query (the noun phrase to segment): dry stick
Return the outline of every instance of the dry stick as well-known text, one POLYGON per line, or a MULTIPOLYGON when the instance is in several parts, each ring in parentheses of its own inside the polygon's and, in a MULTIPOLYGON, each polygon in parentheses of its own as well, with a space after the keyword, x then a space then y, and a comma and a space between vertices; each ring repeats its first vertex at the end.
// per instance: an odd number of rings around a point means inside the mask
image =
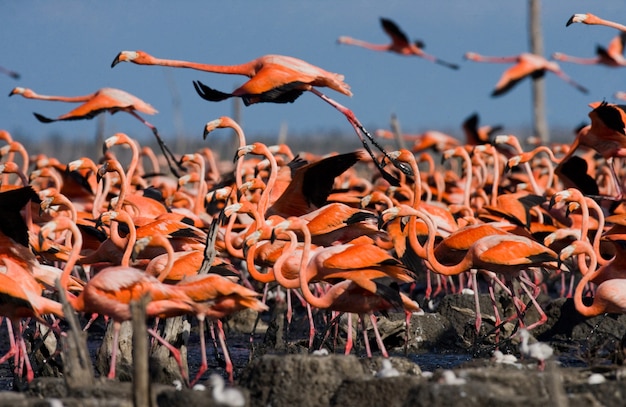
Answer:
POLYGON ((148 344, 146 337, 143 333, 147 331, 146 318, 146 307, 150 299, 148 295, 144 295, 140 300, 130 302, 133 333, 132 341, 133 345, 133 403, 134 407, 150 407, 152 404, 150 387, 149 366, 149 355, 148 344))
POLYGON ((216 255, 215 245, 216 239, 218 234, 219 226, 224 218, 224 214, 223 209, 218 216, 219 217, 214 218, 211 224, 207 233, 207 237, 203 261, 201 266, 198 272, 200 275, 208 273, 215 259, 216 255))
POLYGON ((94 386, 95 380, 93 369, 93 365, 87 347, 87 334, 81 329, 73 308, 68 304, 65 288, 61 286, 60 279, 57 279, 56 285, 63 308, 63 312, 68 323, 69 329, 66 335, 62 337, 64 364, 64 373, 66 386, 71 390, 77 390, 83 388, 94 386))
POLYGON ((406 149, 406 143, 402 134, 402 133, 399 121, 396 115, 392 114, 390 121, 390 125, 393 133, 398 145, 399 149, 402 150, 406 149))

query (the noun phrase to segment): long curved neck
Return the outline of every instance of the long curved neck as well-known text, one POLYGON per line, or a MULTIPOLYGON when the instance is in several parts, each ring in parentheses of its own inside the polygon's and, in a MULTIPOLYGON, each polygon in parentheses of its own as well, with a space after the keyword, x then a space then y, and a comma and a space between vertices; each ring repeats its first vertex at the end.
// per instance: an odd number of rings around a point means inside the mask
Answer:
POLYGON ((583 275, 582 279, 578 283, 575 290, 574 297, 574 303, 576 308, 579 313, 586 317, 596 316, 606 312, 606 302, 599 297, 594 298, 592 305, 590 306, 585 305, 582 300, 584 290, 590 281, 599 274, 597 268, 597 259, 593 250, 589 245, 585 244, 583 254, 590 256, 589 272, 583 275))
POLYGON ((289 236, 289 240, 285 244, 283 251, 273 266, 276 282, 286 289, 296 289, 300 287, 300 283, 299 279, 290 279, 285 277, 282 269, 287 259, 292 257, 298 244, 298 241, 296 233, 292 231, 284 231, 289 236))
POLYGON ((85 102, 92 98, 94 95, 93 93, 88 95, 71 97, 61 96, 45 95, 41 95, 34 92, 27 92, 22 94, 23 97, 31 99, 67 102, 77 103, 80 102, 85 102))
POLYGON ((490 56, 476 55, 475 57, 471 58, 472 61, 477 62, 500 63, 512 63, 517 61, 519 57, 517 56, 510 56, 498 57, 490 56))
MULTIPOLYGON (((428 235, 425 250, 426 254, 424 258, 427 263, 433 271, 439 274, 447 276, 457 275, 471 268, 472 266, 472 257, 469 250, 463 259, 458 263, 454 265, 445 265, 439 262, 435 254, 434 249, 436 234, 436 227, 431 220, 428 215, 419 211, 417 211, 411 215, 415 215, 424 221, 427 225, 428 235)), ((419 244, 416 239, 415 241, 418 246, 419 244)))
POLYGON ((72 271, 79 257, 83 242, 82 234, 75 223, 68 219, 67 221, 70 230, 73 237, 73 244, 72 244, 69 256, 67 260, 61 276, 61 286, 67 290, 69 283, 69 278, 72 271))
POLYGON ((130 215, 125 211, 120 209, 116 211, 117 214, 114 221, 112 220, 110 239, 119 247, 124 247, 124 250, 120 265, 126 267, 130 267, 130 260, 137 236, 135 225, 130 215), (129 232, 126 238, 122 238, 118 233, 117 222, 121 222, 126 223, 129 230, 129 232))
POLYGON ((162 283, 167 277, 171 271, 174 265, 175 258, 175 254, 172 245, 169 241, 169 239, 163 236, 159 236, 156 244, 161 247, 165 248, 166 252, 167 259, 166 263, 164 267, 160 273, 157 278, 162 283))
POLYGON ((245 75, 250 77, 254 75, 256 70, 256 61, 251 61, 246 63, 235 65, 222 65, 206 64, 180 60, 166 59, 152 57, 144 62, 134 62, 143 65, 156 65, 180 68, 185 68, 214 73, 233 74, 245 75))
POLYGON ((578 64, 589 65, 598 64, 599 62, 599 58, 595 57, 593 58, 589 58, 577 57, 563 54, 559 54, 558 58, 555 58, 556 60, 566 62, 574 63, 578 64))
POLYGON ((275 274, 273 269, 268 270, 266 273, 262 273, 257 270, 254 262, 258 243, 256 243, 250 247, 246 255, 246 260, 247 268, 248 272, 252 278, 261 283, 268 283, 276 281, 275 274))
POLYGON ((357 46, 376 51, 390 51, 390 44, 376 44, 356 39, 349 37, 341 37, 340 42, 343 44, 357 46))

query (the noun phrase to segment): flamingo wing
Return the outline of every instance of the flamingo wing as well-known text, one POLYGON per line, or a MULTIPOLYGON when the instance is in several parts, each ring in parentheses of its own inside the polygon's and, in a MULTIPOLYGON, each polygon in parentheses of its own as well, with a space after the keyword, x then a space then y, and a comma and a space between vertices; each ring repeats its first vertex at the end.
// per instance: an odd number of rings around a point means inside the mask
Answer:
POLYGON ((407 36, 399 27, 396 23, 389 19, 385 18, 381 18, 380 20, 382 27, 386 34, 390 36, 394 44, 405 46, 409 46, 409 40, 407 36))

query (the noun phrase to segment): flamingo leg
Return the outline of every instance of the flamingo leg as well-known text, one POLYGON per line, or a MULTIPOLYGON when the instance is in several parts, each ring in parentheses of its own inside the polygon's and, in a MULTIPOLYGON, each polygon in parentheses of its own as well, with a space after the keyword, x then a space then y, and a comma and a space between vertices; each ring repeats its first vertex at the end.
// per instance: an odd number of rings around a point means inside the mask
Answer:
POLYGON ((140 121, 145 125, 150 128, 155 136, 158 143, 167 161, 169 167, 175 177, 180 177, 178 172, 171 163, 174 162, 178 168, 183 171, 187 171, 185 169, 179 161, 171 151, 160 136, 155 126, 148 122, 132 110, 126 111, 129 113, 140 121))
POLYGON ((348 355, 351 351, 353 346, 352 317, 352 313, 348 313, 347 318, 347 334, 346 343, 344 351, 344 354, 348 355))
POLYGON ((228 374, 230 384, 234 383, 233 370, 233 366, 225 340, 225 336, 221 319, 216 321, 218 329, 218 336, 220 344, 222 348, 223 353, 225 362, 225 369, 228 374))
POLYGON ((476 322, 475 323, 476 332, 479 334, 482 323, 482 318, 480 308, 480 302, 478 290, 477 277, 477 270, 472 268, 471 272, 472 284, 474 293, 475 305, 476 322))
POLYGON ((388 358, 389 356, 380 334, 377 327, 377 321, 376 316, 372 313, 370 313, 370 318, 377 343, 381 352, 384 357, 388 358))
POLYGON ((398 180, 388 173, 383 169, 384 165, 379 163, 363 135, 391 162, 401 171, 409 176, 413 175, 411 169, 403 163, 401 163, 394 159, 392 159, 386 151, 365 128, 356 117, 351 110, 330 98, 315 88, 311 87, 308 89, 320 98, 328 103, 344 115, 348 120, 350 122, 366 150, 376 164, 383 177, 389 182, 394 185, 398 185, 398 180))
POLYGON ((185 383, 188 383, 189 381, 188 375, 182 361, 182 358, 179 350, 159 335, 155 330, 150 328, 147 332, 156 339, 160 343, 170 351, 180 369, 181 375, 185 383))
POLYGON ((206 354, 205 331, 205 326, 206 322, 204 316, 198 316, 199 328, 200 343, 201 353, 201 364, 196 375, 189 385, 193 387, 196 382, 201 378, 208 368, 208 364, 206 354))
POLYGON ((121 323, 114 320, 113 325, 113 332, 112 349, 111 354, 110 367, 109 372, 107 376, 108 379, 114 379, 115 377, 116 363, 118 348, 119 333, 121 328, 121 323))

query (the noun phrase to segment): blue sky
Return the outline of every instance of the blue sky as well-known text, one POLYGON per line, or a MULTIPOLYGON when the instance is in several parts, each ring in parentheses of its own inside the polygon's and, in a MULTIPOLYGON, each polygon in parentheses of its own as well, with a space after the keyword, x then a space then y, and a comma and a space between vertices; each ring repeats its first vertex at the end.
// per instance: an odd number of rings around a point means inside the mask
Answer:
MULTIPOLYGON (((232 115, 232 101, 216 103, 203 101, 191 86, 194 79, 223 91, 230 91, 245 81, 243 77, 169 68, 121 64, 111 69, 110 64, 119 51, 141 49, 159 57, 217 64, 238 64, 268 53, 295 56, 330 71, 344 74, 354 93, 352 99, 327 89, 323 92, 352 109, 368 129, 388 128, 390 115, 397 114, 405 132, 451 129, 451 134, 459 136, 462 119, 477 111, 483 124, 503 124, 506 130, 531 125, 530 82, 524 81, 503 97, 490 98, 490 92, 507 65, 472 63, 461 58, 467 50, 494 56, 515 55, 528 50, 527 1, 448 0, 440 1, 325 1, 266 0, 262 1, 123 1, 32 0, 0 2, 0 32, 3 38, 0 65, 21 73, 20 81, 0 74, 0 83, 6 96, 14 86, 28 87, 42 94, 74 96, 87 94, 106 86, 126 90, 155 106, 160 113, 145 118, 157 126, 166 139, 178 134, 201 138, 204 123, 223 115, 232 115), (378 43, 389 42, 378 21, 381 16, 395 20, 410 38, 423 40, 429 53, 462 66, 457 72, 419 58, 376 52, 335 43, 341 34, 378 43)), ((578 24, 565 28, 565 22, 574 13, 590 12, 626 23, 626 3, 622 0, 553 2, 544 0, 541 5, 545 55, 558 51, 579 56, 593 56, 596 44, 606 45, 616 33, 611 28, 578 24)), ((589 102, 605 99, 612 102, 615 90, 626 90, 626 69, 560 63, 567 74, 590 89, 588 96, 580 93, 551 74, 546 79, 548 124, 572 129, 587 118, 589 102)), ((261 104, 243 108, 243 124, 248 135, 277 133, 284 123, 293 134, 338 130, 350 137, 351 128, 343 116, 312 94, 304 94, 293 105, 261 104)), ((74 108, 72 104, 28 100, 15 96, 0 103, 0 128, 38 138, 58 133, 72 137, 93 137, 96 120, 39 124, 32 111, 53 118, 74 108)), ((121 113, 106 118, 106 133, 122 131, 138 137, 150 137, 150 132, 131 116, 121 113)))

